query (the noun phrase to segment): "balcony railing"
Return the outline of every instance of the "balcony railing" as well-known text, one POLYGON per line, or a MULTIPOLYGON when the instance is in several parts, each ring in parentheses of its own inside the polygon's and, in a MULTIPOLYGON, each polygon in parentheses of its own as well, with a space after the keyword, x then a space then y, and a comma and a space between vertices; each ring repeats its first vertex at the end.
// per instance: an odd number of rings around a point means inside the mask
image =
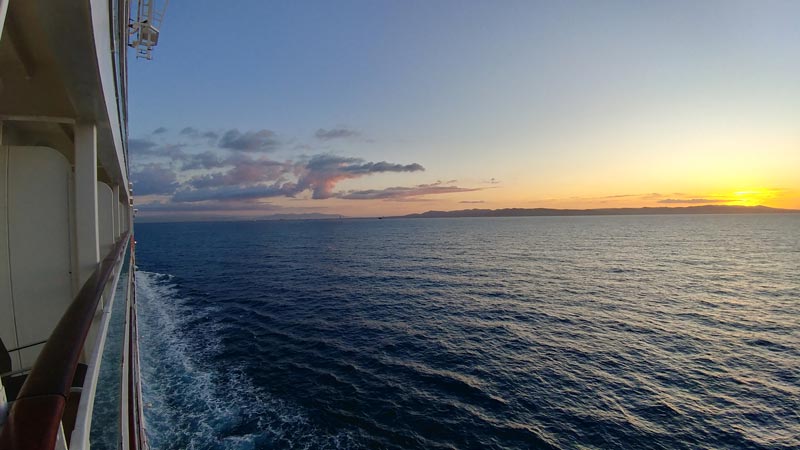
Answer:
POLYGON ((64 413, 85 343, 107 286, 124 254, 130 237, 127 232, 118 241, 84 285, 59 321, 44 346, 11 408, 6 422, 0 432, 0 450, 53 450, 59 438, 64 413))

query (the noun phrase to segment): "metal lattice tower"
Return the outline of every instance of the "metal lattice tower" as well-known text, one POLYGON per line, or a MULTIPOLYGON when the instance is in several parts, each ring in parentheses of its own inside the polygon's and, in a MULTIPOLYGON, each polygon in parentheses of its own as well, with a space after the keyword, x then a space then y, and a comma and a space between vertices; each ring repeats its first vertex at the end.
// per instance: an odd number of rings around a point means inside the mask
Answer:
POLYGON ((135 49, 137 58, 152 59, 152 50, 158 43, 159 36, 161 27, 169 0, 164 0, 162 5, 159 7, 156 0, 139 0, 137 6, 136 17, 131 19, 130 28, 130 39, 129 46, 135 49))

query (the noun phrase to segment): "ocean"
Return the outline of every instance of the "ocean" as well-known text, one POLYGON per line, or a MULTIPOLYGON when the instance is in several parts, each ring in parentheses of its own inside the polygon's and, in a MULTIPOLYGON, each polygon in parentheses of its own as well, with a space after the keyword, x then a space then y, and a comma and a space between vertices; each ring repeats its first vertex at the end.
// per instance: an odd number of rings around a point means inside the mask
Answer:
POLYGON ((638 216, 351 220, 136 224, 137 276, 146 430, 153 449, 709 449, 800 449, 800 215, 687 215, 683 216, 638 216))

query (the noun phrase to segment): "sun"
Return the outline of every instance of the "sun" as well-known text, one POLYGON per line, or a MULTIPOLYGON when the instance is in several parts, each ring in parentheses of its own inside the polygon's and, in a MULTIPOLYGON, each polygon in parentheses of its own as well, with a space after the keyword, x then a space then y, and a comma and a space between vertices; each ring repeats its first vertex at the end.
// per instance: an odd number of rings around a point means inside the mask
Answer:
POLYGON ((733 204, 745 206, 752 206, 763 205, 778 197, 780 191, 776 189, 751 189, 747 190, 744 190, 733 192, 730 198, 730 204, 733 204))

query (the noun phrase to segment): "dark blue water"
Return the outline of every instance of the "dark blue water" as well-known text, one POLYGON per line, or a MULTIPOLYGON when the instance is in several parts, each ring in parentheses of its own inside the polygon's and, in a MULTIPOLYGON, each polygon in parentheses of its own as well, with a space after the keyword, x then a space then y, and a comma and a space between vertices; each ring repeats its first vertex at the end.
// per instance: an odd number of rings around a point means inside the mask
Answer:
POLYGON ((126 303, 130 268, 128 251, 126 250, 118 279, 108 327, 99 373, 92 414, 90 441, 92 450, 113 450, 119 448, 120 436, 120 398, 123 356, 122 352, 125 338, 126 303))
POLYGON ((155 224, 137 224, 138 282, 148 435, 155 449, 348 448, 518 449, 537 448, 800 448, 800 215, 772 216, 675 216, 382 220, 155 224))

